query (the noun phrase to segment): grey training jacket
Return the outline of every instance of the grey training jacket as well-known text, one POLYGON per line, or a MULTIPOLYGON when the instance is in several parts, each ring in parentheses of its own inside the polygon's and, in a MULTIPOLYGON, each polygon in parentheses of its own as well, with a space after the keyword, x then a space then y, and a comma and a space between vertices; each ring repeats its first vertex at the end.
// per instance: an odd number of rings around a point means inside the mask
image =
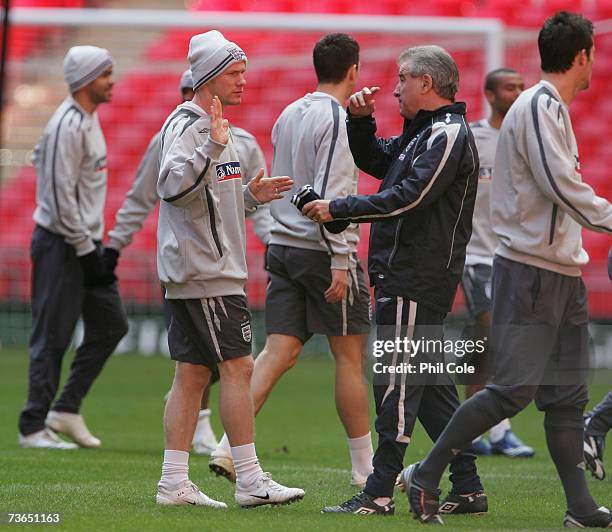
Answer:
POLYGON ((247 271, 245 251, 245 207, 252 211, 258 202, 243 184, 239 159, 231 134, 226 146, 215 142, 209 137, 210 117, 192 101, 178 106, 165 123, 161 132, 161 158, 157 191, 161 199, 158 226, 158 241, 157 260, 159 277, 166 289, 166 297, 170 299, 190 299, 245 294, 247 271))
POLYGON ((491 210, 493 228, 501 241, 495 253, 512 260, 570 276, 581 276, 580 267, 588 263, 589 258, 582 246, 581 227, 600 232, 612 233, 612 206, 609 201, 596 195, 591 187, 582 181, 577 145, 568 109, 554 86, 545 80, 523 92, 511 107, 502 124, 499 137, 492 183, 491 210))
POLYGON ((349 258, 353 260, 359 240, 359 229, 357 224, 352 224, 341 234, 328 233, 323 227, 300 213, 290 202, 291 195, 309 183, 322 198, 333 199, 357 193, 358 172, 349 148, 346 127, 346 113, 334 96, 321 92, 313 92, 287 106, 273 127, 272 140, 274 151, 272 175, 290 175, 294 181, 293 190, 282 199, 272 202, 270 209, 275 222, 272 231, 271 243, 305 249, 325 251, 331 256, 331 268, 345 270, 349 269, 349 258))
MULTIPOLYGON (((116 215, 114 227, 108 232, 109 240, 108 246, 120 251, 130 244, 134 236, 142 227, 148 215, 155 207, 158 201, 157 184, 159 173, 160 143, 160 131, 151 140, 139 165, 134 182, 116 215)), ((266 169, 264 156, 255 139, 251 134, 240 128, 230 126, 241 166, 244 185, 256 175, 260 168, 266 169)), ((268 204, 264 204, 258 207, 255 212, 247 211, 253 222, 256 234, 265 245, 269 241, 272 222, 268 204)))
POLYGON ((104 209, 107 185, 107 167, 106 146, 97 113, 87 113, 70 95, 60 105, 47 124, 39 141, 34 150, 32 159, 37 175, 37 206, 33 216, 36 223, 52 232, 62 235, 67 243, 74 247, 79 257, 95 250, 94 240, 102 240, 104 229, 104 209))

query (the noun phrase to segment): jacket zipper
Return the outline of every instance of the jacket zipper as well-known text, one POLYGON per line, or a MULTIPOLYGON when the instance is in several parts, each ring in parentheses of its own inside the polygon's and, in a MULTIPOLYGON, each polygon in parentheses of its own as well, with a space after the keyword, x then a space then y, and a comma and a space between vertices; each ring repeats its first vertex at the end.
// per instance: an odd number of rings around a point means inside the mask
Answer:
POLYGON ((391 263, 397 251, 399 243, 399 236, 404 219, 401 219, 398 223, 396 231, 395 238, 394 246, 388 260, 388 265, 389 269, 391 267, 391 263))
POLYGON ((206 199, 208 208, 212 235, 220 257, 224 256, 223 255, 221 244, 219 238, 216 227, 216 223, 214 211, 214 205, 213 201, 208 185, 206 185, 205 188, 206 199))
POLYGON ((558 205, 554 203, 553 207, 551 221, 549 240, 549 245, 552 245, 554 237, 556 222, 557 213, 558 209, 558 205))

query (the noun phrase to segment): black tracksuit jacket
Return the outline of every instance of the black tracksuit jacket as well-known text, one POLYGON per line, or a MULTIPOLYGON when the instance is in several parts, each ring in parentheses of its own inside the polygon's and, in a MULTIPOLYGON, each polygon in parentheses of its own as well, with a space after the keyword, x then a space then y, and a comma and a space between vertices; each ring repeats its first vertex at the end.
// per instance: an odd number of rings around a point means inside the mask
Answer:
POLYGON ((369 246, 369 269, 370 282, 387 294, 407 298, 435 311, 446 314, 450 310, 464 266, 466 246, 471 235, 473 210, 476 196, 479 162, 473 135, 465 119, 465 103, 455 103, 430 111, 420 111, 412 121, 405 121, 402 135, 388 139, 376 138, 376 123, 372 116, 362 118, 346 117, 350 148, 357 166, 365 172, 382 181, 378 193, 370 195, 354 195, 333 200, 330 205, 330 212, 334 219, 349 219, 353 222, 372 222, 369 246))

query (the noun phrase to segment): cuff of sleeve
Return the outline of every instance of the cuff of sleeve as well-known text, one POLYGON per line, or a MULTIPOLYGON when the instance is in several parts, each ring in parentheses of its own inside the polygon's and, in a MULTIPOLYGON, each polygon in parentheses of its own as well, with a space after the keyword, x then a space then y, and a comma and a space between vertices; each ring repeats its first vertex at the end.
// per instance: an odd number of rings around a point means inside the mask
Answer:
POLYGON ((245 209, 250 210, 248 211, 253 212, 256 210, 257 206, 261 204, 257 198, 253 195, 248 184, 244 186, 243 193, 245 205, 245 209))
POLYGON ((205 154, 213 160, 218 161, 222 153, 227 145, 219 143, 212 139, 212 137, 208 136, 203 145, 203 150, 205 154))
POLYGON ((83 256, 90 253, 96 249, 95 245, 91 239, 87 237, 87 239, 74 245, 76 251, 77 257, 83 256))
POLYGON ((336 199, 331 201, 329 205, 329 211, 334 220, 339 219, 348 219, 349 215, 345 198, 336 199))
POLYGON ((349 262, 349 255, 341 255, 333 254, 331 257, 331 269, 348 270, 349 262))
POLYGON ((123 249, 124 246, 120 241, 113 237, 110 237, 107 246, 108 247, 112 248, 119 252, 123 249))
POLYGON ((347 118, 348 119, 352 121, 358 122, 360 121, 364 122, 372 120, 373 116, 372 114, 365 116, 357 116, 359 117, 353 116, 350 112, 350 108, 347 106, 346 110, 347 118))

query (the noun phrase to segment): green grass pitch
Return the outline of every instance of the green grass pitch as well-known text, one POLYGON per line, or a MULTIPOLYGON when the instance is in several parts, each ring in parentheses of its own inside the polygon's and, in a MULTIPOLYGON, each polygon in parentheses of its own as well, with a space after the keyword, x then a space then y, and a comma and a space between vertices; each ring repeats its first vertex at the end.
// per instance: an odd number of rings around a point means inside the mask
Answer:
MULTIPOLYGON (((33 525, 32 529, 104 530, 262 530, 402 530, 419 527, 409 515, 403 493, 396 496, 397 515, 389 518, 323 515, 319 512, 325 504, 341 502, 355 493, 349 485, 350 466, 345 436, 336 415, 333 399, 333 362, 325 356, 305 357, 280 383, 257 420, 257 450, 264 469, 280 482, 305 488, 306 496, 303 502, 284 507, 241 510, 233 503, 233 485, 208 473, 207 457, 191 456, 190 476, 207 494, 229 503, 229 511, 223 512, 194 507, 156 507, 154 497, 160 472, 163 444, 162 421, 163 397, 169 387, 173 369, 172 362, 164 357, 114 356, 84 403, 83 412, 92 431, 104 441, 100 450, 56 451, 22 450, 17 447, 17 415, 25 400, 27 360, 26 351, 5 349, 0 352, 0 512, 61 512, 63 521, 59 526, 33 525)), ((532 405, 512 421, 517 434, 536 449, 536 458, 526 460, 495 457, 478 459, 479 469, 489 497, 490 510, 487 516, 446 516, 447 530, 559 530, 565 508, 564 496, 545 446, 541 415, 532 405)), ((431 443, 419 426, 407 453, 405 463, 421 458, 431 443)), ((590 487, 600 504, 612 505, 612 485, 608 479, 600 483, 589 478, 590 487)), ((609 385, 591 386, 592 404, 608 391, 609 385)), ((222 431, 217 415, 213 422, 219 437, 222 431)), ((215 413, 217 392, 212 393, 215 413)), ((71 358, 67 356, 64 365, 66 370, 71 358)))

